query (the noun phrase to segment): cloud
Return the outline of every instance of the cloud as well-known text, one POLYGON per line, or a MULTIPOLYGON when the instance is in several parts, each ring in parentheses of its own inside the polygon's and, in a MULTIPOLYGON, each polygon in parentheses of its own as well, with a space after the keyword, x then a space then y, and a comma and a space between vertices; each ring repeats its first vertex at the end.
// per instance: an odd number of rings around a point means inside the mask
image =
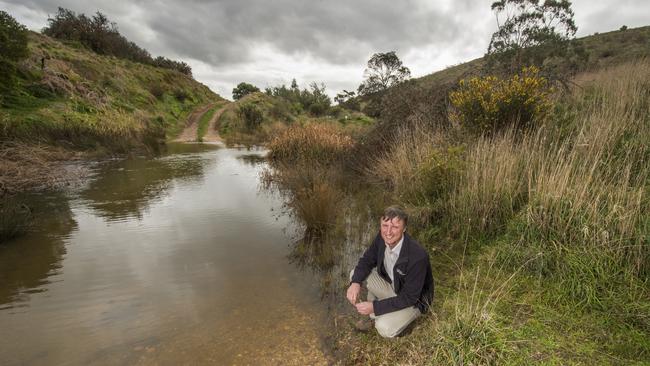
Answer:
MULTIPOLYGON (((483 55, 496 24, 488 2, 473 0, 447 0, 443 1, 415 0, 390 1, 386 0, 276 0, 272 1, 256 0, 185 1, 175 0, 138 1, 60 0, 0 0, 0 6, 32 29, 38 30, 47 24, 47 14, 54 14, 59 6, 90 15, 100 11, 117 23, 121 33, 153 54, 186 61, 193 67, 195 77, 227 98, 237 82, 246 81, 264 87, 296 78, 303 87, 311 81, 325 81, 330 96, 343 89, 354 90, 361 80, 366 61, 375 52, 396 51, 415 76, 422 76, 453 64, 464 62, 483 55)), ((580 35, 617 29, 624 24, 632 27, 647 24, 644 14, 650 13, 650 4, 643 0, 631 0, 600 2, 581 0, 573 3, 580 35)))

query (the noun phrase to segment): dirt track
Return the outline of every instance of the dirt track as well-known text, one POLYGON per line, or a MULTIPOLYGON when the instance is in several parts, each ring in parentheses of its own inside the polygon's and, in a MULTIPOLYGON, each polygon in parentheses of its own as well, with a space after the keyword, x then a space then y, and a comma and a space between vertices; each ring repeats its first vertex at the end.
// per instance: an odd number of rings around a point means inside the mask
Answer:
MULTIPOLYGON (((217 104, 216 103, 212 103, 199 108, 191 113, 186 124, 186 126, 182 133, 172 141, 179 142, 194 142, 198 141, 198 127, 201 117, 217 104)), ((219 118, 225 108, 225 106, 215 112, 209 123, 205 135, 202 140, 204 142, 217 142, 221 141, 216 130, 216 125, 219 118)))

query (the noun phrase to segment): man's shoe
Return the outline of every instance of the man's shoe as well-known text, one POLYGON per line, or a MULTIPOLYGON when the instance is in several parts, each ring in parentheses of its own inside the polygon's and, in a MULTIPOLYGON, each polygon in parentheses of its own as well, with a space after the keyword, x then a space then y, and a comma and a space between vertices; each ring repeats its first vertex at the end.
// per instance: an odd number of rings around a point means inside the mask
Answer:
POLYGON ((374 320, 369 318, 365 318, 360 320, 355 323, 355 329, 361 332, 366 332, 370 330, 374 325, 374 320))

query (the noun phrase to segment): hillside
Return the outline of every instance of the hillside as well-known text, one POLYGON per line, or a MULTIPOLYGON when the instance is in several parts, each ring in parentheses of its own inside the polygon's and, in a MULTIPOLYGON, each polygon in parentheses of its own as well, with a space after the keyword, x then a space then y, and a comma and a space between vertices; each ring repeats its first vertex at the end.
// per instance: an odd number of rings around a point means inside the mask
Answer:
MULTIPOLYGON (((305 239, 295 247, 298 259, 331 270, 324 281, 328 291, 340 298, 349 284, 348 272, 359 257, 345 258, 351 242, 360 241, 350 231, 356 216, 374 221, 388 205, 401 205, 409 215, 407 231, 428 250, 436 286, 431 312, 417 320, 402 338, 385 340, 375 330, 361 336, 353 325, 361 317, 345 302, 337 317, 335 350, 345 356, 344 364, 380 365, 399 363, 416 365, 647 364, 650 357, 650 238, 649 165, 650 118, 648 114, 650 71, 650 27, 599 34, 581 39, 588 60, 563 88, 552 84, 536 69, 509 76, 485 76, 481 58, 405 83, 364 100, 366 108, 373 108, 381 116, 373 129, 350 144, 332 138, 340 131, 297 131, 269 147, 277 172, 265 179, 277 183, 287 191, 288 207, 305 225, 305 239), (529 104, 545 113, 534 115, 526 112, 529 104), (481 74, 485 77, 462 83, 458 80, 481 74)), ((360 255, 370 242, 367 237, 361 245, 360 255)))
MULTIPOLYGON (((421 77, 413 79, 382 92, 359 98, 362 112, 375 117, 379 117, 383 122, 391 124, 400 124, 410 120, 418 120, 445 119, 448 101, 446 99, 449 91, 456 87, 459 80, 483 74, 485 61, 482 57, 467 62, 461 63, 421 77)), ((582 72, 620 64, 629 61, 650 57, 650 26, 631 29, 619 30, 587 36, 575 40, 576 44, 583 50, 586 58, 577 71, 582 72)))
POLYGON ((217 121, 219 132, 228 144, 260 144, 268 142, 274 137, 291 126, 303 126, 311 124, 334 124, 344 129, 351 134, 357 134, 374 124, 374 120, 360 112, 349 110, 339 106, 330 107, 328 99, 324 108, 316 114, 309 110, 314 94, 306 89, 296 94, 282 96, 259 92, 250 93, 226 106, 217 121))
POLYGON ((18 64, 19 76, 14 92, 5 98, 0 113, 0 137, 2 141, 0 168, 0 190, 11 192, 55 180, 51 175, 57 168, 49 162, 69 159, 74 154, 107 154, 157 149, 160 143, 179 135, 192 111, 200 107, 224 100, 206 86, 179 72, 94 53, 77 43, 59 41, 34 32, 29 32, 29 57, 18 64))
POLYGON ((222 99, 200 83, 178 72, 93 53, 77 44, 61 42, 40 34, 29 32, 29 58, 19 65, 20 77, 18 90, 4 102, 1 121, 3 139, 66 145, 81 148, 105 147, 111 150, 126 151, 128 147, 170 137, 179 132, 189 113, 197 106, 222 99))
MULTIPOLYGON (((582 66, 582 71, 595 69, 618 64, 623 62, 650 56, 650 26, 646 26, 632 29, 619 30, 596 34, 576 39, 577 43, 583 47, 587 55, 586 64, 582 66)), ((456 82, 458 79, 479 73, 484 63, 483 57, 471 61, 448 67, 443 70, 415 79, 419 86, 428 87, 450 82, 456 82)))

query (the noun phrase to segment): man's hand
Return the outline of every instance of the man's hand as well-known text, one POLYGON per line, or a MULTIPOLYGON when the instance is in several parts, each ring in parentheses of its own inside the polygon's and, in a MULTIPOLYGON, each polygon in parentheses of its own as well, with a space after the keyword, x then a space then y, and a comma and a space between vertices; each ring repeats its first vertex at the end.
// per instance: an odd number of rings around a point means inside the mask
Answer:
POLYGON ((361 288, 360 284, 358 283, 352 283, 348 288, 346 296, 348 300, 352 305, 356 305, 356 303, 358 299, 361 288))
POLYGON ((366 315, 368 315, 374 313, 374 307, 372 302, 362 302, 355 305, 359 314, 366 315))

